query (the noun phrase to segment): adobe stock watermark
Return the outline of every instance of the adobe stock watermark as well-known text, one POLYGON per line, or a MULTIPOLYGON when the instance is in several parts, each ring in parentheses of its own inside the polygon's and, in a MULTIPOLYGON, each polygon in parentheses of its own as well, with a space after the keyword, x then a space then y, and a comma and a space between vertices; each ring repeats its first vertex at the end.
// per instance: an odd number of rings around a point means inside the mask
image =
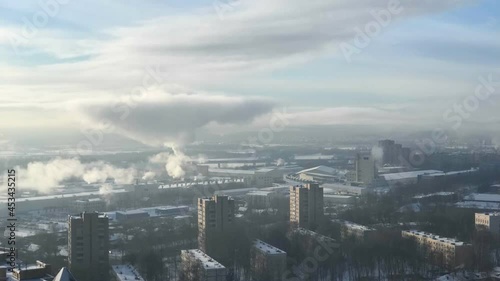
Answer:
POLYGON ((22 17, 21 22, 22 20, 23 25, 20 32, 12 34, 10 38, 11 46, 16 54, 17 55, 22 55, 22 48, 27 46, 30 40, 32 40, 38 34, 40 30, 44 28, 49 24, 50 20, 58 15, 60 11, 62 6, 66 5, 72 0, 38 0, 39 9, 30 16, 32 17, 22 17))
POLYGON ((362 53, 362 50, 369 46, 373 39, 379 36, 384 28, 387 28, 391 24, 393 17, 398 15, 403 12, 404 9, 399 0, 389 0, 388 6, 384 9, 378 10, 372 10, 370 13, 374 19, 367 23, 366 23, 363 28, 358 27, 354 28, 356 34, 351 42, 344 42, 340 43, 339 47, 348 63, 352 63, 352 56, 362 53))
MULTIPOLYGON (((115 115, 116 119, 123 122, 130 116, 131 110, 136 107, 140 99, 147 91, 161 89, 164 84, 166 72, 162 72, 159 65, 153 67, 151 66, 146 67, 142 80, 142 85, 134 87, 131 91, 130 94, 113 104, 112 111, 115 115)), ((96 147, 103 144, 104 140, 104 133, 113 133, 116 129, 111 120, 107 119, 103 119, 100 123, 100 128, 82 128, 81 132, 86 138, 77 144, 76 151, 78 155, 91 153, 94 149, 96 147)))
MULTIPOLYGON (((479 77, 473 93, 469 95, 460 101, 455 103, 446 110, 444 112, 442 116, 445 122, 449 124, 452 130, 457 131, 463 126, 464 122, 472 117, 474 113, 487 103, 495 104, 493 98, 499 96, 500 88, 500 69, 495 70, 497 71, 479 77)), ((409 159, 411 166, 416 167, 420 166, 425 163, 425 158, 435 153, 438 147, 444 145, 448 142, 449 137, 444 129, 440 128, 435 128, 430 137, 415 142, 417 148, 411 151, 409 159)))
POLYGON ((242 0, 214 0, 213 5, 214 8, 218 16, 222 21, 228 13, 232 12, 240 5, 242 0))
POLYGON ((242 143, 242 146, 255 147, 271 144, 274 141, 276 133, 283 132, 290 122, 287 118, 286 113, 287 115, 286 108, 284 108, 280 111, 274 110, 267 126, 258 131, 257 136, 253 136, 248 139, 247 142, 242 143))

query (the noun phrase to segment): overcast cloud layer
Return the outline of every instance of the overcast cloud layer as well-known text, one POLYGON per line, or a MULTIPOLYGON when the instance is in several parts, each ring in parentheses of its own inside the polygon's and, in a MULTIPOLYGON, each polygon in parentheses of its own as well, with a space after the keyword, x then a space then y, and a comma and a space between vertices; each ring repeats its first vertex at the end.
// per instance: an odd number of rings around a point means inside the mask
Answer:
MULTIPOLYGON (((301 125, 315 124, 432 125, 447 122, 443 116, 449 108, 473 95, 479 83, 478 78, 493 73, 493 80, 500 81, 500 74, 494 69, 499 62, 500 40, 495 1, 453 0, 431 1, 427 0, 378 1, 372 0, 242 0, 225 7, 222 2, 209 3, 173 1, 169 3, 134 3, 126 7, 119 1, 102 2, 91 0, 84 3, 73 1, 59 7, 46 25, 35 29, 34 35, 26 36, 23 20, 42 10, 38 3, 2 3, 2 7, 10 16, 5 18, 0 29, 0 94, 1 110, 12 118, 0 120, 0 128, 19 127, 71 127, 78 123, 80 115, 57 109, 52 105, 86 99, 76 107, 91 125, 108 119, 121 134, 148 144, 191 141, 197 128, 218 124, 248 124, 257 117, 269 112, 276 103, 287 107, 289 120, 301 125), (386 10, 395 4, 401 12, 390 16, 390 20, 349 63, 339 47, 343 44, 355 44, 356 37, 368 24, 376 22, 374 15, 386 10), (127 96, 142 96, 152 88, 172 94, 148 96, 139 100, 124 120, 118 117, 115 101, 127 96), (254 98, 254 96, 269 97, 276 102, 254 98), (187 91, 174 89, 195 89, 187 91)), ((492 95, 466 118, 470 122, 488 117, 487 124, 496 124, 500 119, 494 103, 498 96, 492 95)), ((266 120, 258 119, 253 124, 266 124, 266 120)))

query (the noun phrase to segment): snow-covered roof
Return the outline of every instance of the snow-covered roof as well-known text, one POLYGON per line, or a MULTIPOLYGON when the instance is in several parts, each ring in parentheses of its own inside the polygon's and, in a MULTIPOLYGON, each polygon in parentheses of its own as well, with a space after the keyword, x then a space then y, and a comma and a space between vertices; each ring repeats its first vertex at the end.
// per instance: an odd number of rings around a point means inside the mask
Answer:
POLYGON ((309 173, 322 174, 331 175, 335 174, 337 170, 334 168, 333 168, 326 166, 320 165, 322 166, 319 166, 303 170, 298 172, 298 174, 305 173, 309 173))
POLYGON ((198 249, 194 249, 190 250, 184 250, 181 252, 189 254, 190 256, 194 258, 201 263, 204 269, 225 269, 225 267, 221 264, 206 254, 202 251, 198 249))
POLYGON ((396 173, 382 174, 381 176, 387 181, 403 180, 408 179, 418 178, 418 176, 425 175, 438 174, 444 172, 437 170, 423 170, 419 171, 415 171, 396 173))
POLYGON ((414 230, 409 230, 407 231, 402 231, 404 232, 413 234, 413 235, 422 237, 429 238, 436 241, 436 242, 440 242, 446 244, 455 246, 459 246, 468 245, 465 243, 452 238, 442 237, 438 235, 422 231, 414 230))
POLYGON ((133 280, 140 281, 144 281, 144 280, 140 275, 138 271, 131 265, 113 265, 112 267, 113 271, 117 277, 118 281, 126 281, 124 280, 131 281, 135 281, 133 280))
POLYGON ((260 240, 256 240, 254 243, 254 247, 261 252, 267 255, 282 255, 287 253, 279 249, 260 240))

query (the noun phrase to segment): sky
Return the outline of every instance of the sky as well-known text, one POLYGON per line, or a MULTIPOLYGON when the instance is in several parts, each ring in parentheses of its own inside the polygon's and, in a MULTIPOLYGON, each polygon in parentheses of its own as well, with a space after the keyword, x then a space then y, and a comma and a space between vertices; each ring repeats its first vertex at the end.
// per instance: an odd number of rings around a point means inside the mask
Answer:
POLYGON ((148 145, 194 141, 193 133, 201 129, 228 131, 268 126, 277 110, 283 111, 288 125, 365 125, 431 129, 441 127, 455 130, 471 128, 497 129, 500 118, 498 110, 500 91, 500 2, 495 0, 251 0, 108 0, 73 0, 1 1, 0 5, 0 136, 8 139, 9 132, 41 130, 82 132, 88 128, 101 128, 109 122, 117 133, 148 145))

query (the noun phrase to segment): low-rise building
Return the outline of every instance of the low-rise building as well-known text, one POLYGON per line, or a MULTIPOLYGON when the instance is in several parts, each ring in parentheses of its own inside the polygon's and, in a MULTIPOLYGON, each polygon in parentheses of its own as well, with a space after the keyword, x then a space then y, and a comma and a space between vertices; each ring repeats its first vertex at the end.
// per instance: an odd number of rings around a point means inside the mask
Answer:
POLYGON ((52 268, 50 264, 47 264, 37 260, 35 265, 19 268, 14 269, 12 273, 12 279, 16 281, 25 281, 23 280, 38 281, 53 280, 54 276, 51 275, 52 268))
POLYGON ((356 199, 355 197, 347 195, 329 194, 324 194, 324 205, 347 205, 354 204, 356 199))
POLYGON ((113 265, 112 267, 113 273, 117 281, 145 281, 141 276, 137 270, 136 268, 131 265, 113 265))
POLYGON ((472 245, 454 239, 442 237, 434 234, 415 230, 411 230, 407 231, 402 231, 402 237, 404 238, 413 239, 418 245, 420 250, 426 254, 435 264, 449 268, 454 268, 458 266, 469 266, 473 259, 473 249, 472 245))
POLYGON ((333 221, 341 224, 341 237, 343 241, 350 238, 354 238, 358 241, 362 242, 371 241, 375 241, 378 237, 378 230, 362 225, 347 221, 333 221))
POLYGON ((85 199, 75 200, 72 207, 73 211, 77 213, 90 212, 101 212, 105 211, 106 206, 106 202, 103 199, 99 198, 91 198, 89 199, 85 199))
POLYGON ((254 208, 261 208, 261 209, 270 207, 272 198, 277 195, 272 191, 265 191, 259 190, 257 191, 253 191, 249 192, 246 196, 246 199, 249 205, 250 206, 254 208))
POLYGON ((252 251, 252 274, 255 280, 277 281, 281 279, 283 274, 286 269, 286 263, 287 253, 260 240, 255 240, 252 251))
POLYGON ((186 281, 226 281, 227 273, 227 269, 221 264, 206 254, 202 251, 197 249, 190 250, 181 250, 181 280, 186 281))
POLYGON ((475 216, 475 221, 476 229, 481 230, 487 230, 491 232, 496 234, 500 234, 500 213, 496 212, 494 213, 476 213, 475 216))

